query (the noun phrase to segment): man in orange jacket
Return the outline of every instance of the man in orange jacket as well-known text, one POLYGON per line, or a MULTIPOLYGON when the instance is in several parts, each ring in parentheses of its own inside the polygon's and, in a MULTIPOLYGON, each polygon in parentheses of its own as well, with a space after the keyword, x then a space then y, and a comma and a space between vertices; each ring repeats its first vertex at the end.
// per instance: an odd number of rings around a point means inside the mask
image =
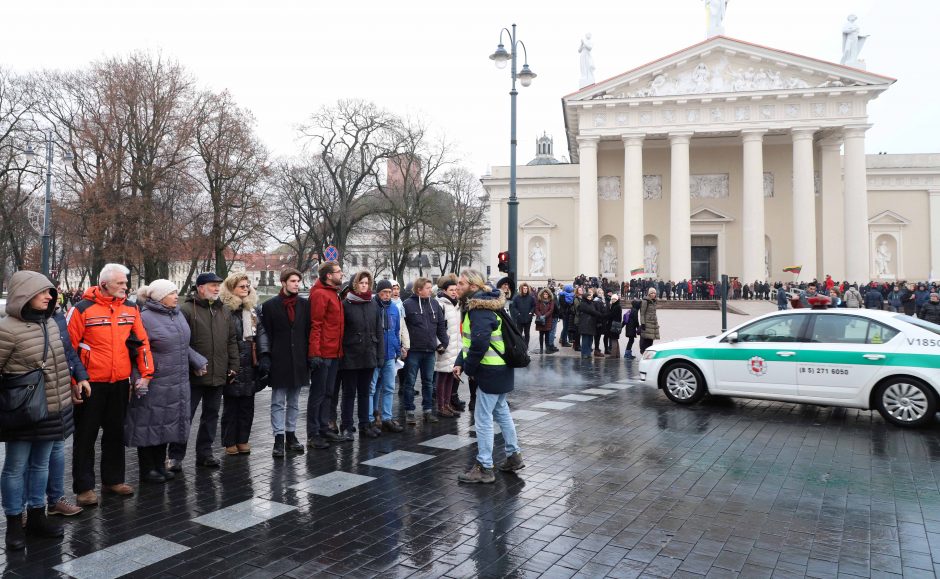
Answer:
POLYGON ((75 408, 75 436, 73 444, 73 488, 78 506, 94 506, 99 501, 95 491, 95 446, 100 429, 102 433, 101 454, 102 489, 119 495, 131 495, 135 490, 125 482, 125 457, 123 439, 123 425, 131 387, 139 395, 146 394, 153 370, 149 341, 137 308, 126 303, 129 269, 119 264, 106 264, 99 275, 99 284, 86 290, 81 301, 69 311, 67 321, 70 338, 89 375, 92 390, 83 403, 75 408), (129 347, 136 347, 136 364, 141 377, 131 386, 132 365, 129 347))

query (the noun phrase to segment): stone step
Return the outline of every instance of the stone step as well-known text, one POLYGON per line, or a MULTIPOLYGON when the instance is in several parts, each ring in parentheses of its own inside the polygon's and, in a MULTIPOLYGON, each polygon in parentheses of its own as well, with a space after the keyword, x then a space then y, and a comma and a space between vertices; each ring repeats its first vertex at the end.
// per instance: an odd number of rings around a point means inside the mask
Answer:
MULTIPOLYGON (((657 309, 662 310, 666 309, 701 310, 721 311, 721 304, 720 300, 663 300, 661 299, 657 301, 657 309)), ((727 307, 729 312, 732 313, 745 315, 746 313, 736 308, 729 302, 727 307)))

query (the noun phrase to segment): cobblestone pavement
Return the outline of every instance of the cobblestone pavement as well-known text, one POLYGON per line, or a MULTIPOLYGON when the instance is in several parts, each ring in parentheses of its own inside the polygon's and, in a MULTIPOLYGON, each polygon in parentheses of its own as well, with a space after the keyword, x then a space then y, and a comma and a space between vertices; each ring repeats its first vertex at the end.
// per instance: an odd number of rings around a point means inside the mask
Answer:
MULTIPOLYGON (((26 551, 2 556, 3 577, 115 577, 129 572, 131 577, 572 577, 737 577, 933 576, 940 561, 940 438, 937 427, 907 431, 890 426, 872 412, 714 398, 690 408, 673 405, 658 391, 631 382, 636 368, 614 359, 587 362, 548 355, 517 375, 517 390, 511 397, 526 465, 518 476, 499 473, 493 485, 460 485, 454 476, 472 463, 476 451, 468 415, 372 440, 360 440, 282 460, 272 459, 267 411, 270 390, 258 395, 253 454, 223 458, 220 471, 196 467, 188 456, 182 477, 165 485, 143 485, 133 498, 103 497, 101 505, 67 521, 63 541, 31 541, 26 551), (565 408, 537 406, 564 398, 565 408)), ((128 451, 128 482, 137 485, 136 454, 128 451)))

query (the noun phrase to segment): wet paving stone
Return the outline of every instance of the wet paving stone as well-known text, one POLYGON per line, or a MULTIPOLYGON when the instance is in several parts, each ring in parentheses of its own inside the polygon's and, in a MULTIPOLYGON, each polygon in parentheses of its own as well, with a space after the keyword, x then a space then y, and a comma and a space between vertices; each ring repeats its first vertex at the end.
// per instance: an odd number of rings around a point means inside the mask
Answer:
MULTIPOLYGON (((290 577, 782 577, 934 577, 940 557, 940 424, 914 431, 894 428, 872 412, 713 397, 689 408, 672 404, 659 391, 636 382, 636 364, 614 359, 582 362, 578 358, 545 356, 517 374, 516 389, 509 397, 526 467, 515 474, 497 472, 493 485, 463 485, 455 477, 472 465, 478 451, 470 414, 392 433, 275 460, 270 456, 269 389, 257 395, 252 455, 223 456, 220 470, 198 468, 188 456, 181 476, 165 485, 141 485, 133 497, 102 496, 101 505, 63 522, 67 536, 61 541, 31 540, 26 552, 0 554, 4 577, 290 577)), ((127 482, 137 487, 136 452, 127 450, 127 482)), ((504 460, 503 437, 495 436, 494 462, 504 460)))

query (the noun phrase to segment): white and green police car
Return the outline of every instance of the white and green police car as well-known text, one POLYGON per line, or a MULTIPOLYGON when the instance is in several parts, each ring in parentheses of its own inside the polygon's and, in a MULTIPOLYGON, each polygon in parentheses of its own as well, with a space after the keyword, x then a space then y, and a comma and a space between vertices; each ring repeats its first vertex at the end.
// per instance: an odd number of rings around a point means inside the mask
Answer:
POLYGON ((759 317, 720 335, 686 339, 655 345, 645 352, 639 364, 640 377, 645 383, 659 387, 671 401, 681 404, 693 404, 707 394, 878 410, 888 422, 905 426, 918 426, 933 420, 940 398, 940 326, 907 316, 884 311, 849 309, 798 309, 777 312, 759 317))

